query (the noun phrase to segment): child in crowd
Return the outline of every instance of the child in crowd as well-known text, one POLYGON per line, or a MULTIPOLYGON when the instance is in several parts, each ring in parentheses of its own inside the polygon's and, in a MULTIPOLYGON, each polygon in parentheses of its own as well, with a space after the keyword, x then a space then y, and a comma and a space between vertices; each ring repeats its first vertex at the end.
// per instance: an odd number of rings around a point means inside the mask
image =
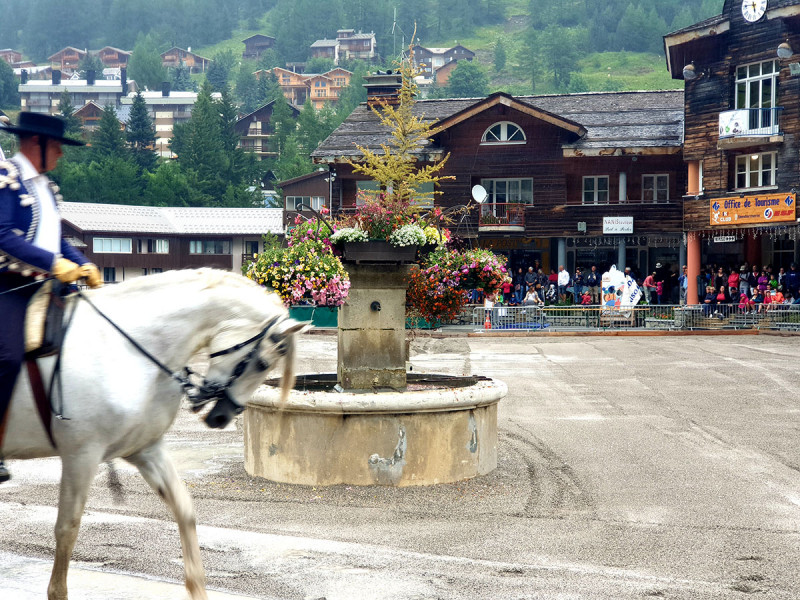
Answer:
POLYGON ((739 309, 741 313, 749 313, 752 309, 754 305, 749 297, 745 293, 741 293, 739 300, 739 309))
POLYGON ((585 290, 582 296, 581 303, 583 305, 591 305, 592 303, 592 298, 590 293, 587 288, 587 290, 585 290))

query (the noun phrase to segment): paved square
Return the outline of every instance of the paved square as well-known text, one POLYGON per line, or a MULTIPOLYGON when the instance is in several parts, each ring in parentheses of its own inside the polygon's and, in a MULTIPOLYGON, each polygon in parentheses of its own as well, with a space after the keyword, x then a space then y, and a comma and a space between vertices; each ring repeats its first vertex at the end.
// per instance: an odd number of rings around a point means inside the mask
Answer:
MULTIPOLYGON (((800 597, 796 565, 800 562, 800 457, 797 359, 800 337, 748 336, 649 338, 421 338, 413 343, 412 365, 419 371, 484 374, 506 380, 510 394, 499 407, 499 467, 491 475, 465 482, 428 488, 313 488, 275 484, 249 477, 243 469, 240 431, 208 431, 194 415, 184 410, 167 438, 197 505, 201 546, 211 589, 272 600, 528 599, 741 598, 744 592, 758 592, 759 598, 790 599, 800 597)), ((126 495, 124 505, 116 505, 107 487, 105 466, 94 485, 74 557, 85 570, 71 573, 72 598, 108 599, 100 583, 108 580, 90 571, 144 575, 154 580, 180 582, 182 573, 177 532, 163 506, 135 472, 117 460, 126 495)), ((30 575, 43 569, 36 559, 51 560, 59 467, 57 459, 12 463, 15 480, 0 487, 0 550, 16 567, 0 574, 0 589, 16 589, 22 599, 43 597, 47 579, 30 575)), ((335 372, 335 337, 312 335, 302 339, 299 372, 335 372)), ((179 586, 154 586, 143 579, 117 575, 120 585, 144 598, 182 597, 179 586)))

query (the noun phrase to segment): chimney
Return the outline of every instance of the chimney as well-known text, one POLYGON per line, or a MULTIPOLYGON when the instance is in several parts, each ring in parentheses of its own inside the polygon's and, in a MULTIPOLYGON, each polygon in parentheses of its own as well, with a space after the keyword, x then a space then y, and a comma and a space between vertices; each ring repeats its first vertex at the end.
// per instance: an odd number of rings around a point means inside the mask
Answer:
POLYGON ((51 81, 53 85, 60 85, 61 83, 61 77, 62 73, 61 70, 56 69, 52 69, 51 81))
POLYGON ((394 105, 399 104, 399 91, 402 85, 402 75, 397 71, 389 71, 379 71, 374 74, 370 75, 364 77, 366 83, 364 85, 367 91, 367 102, 369 106, 375 106, 383 102, 394 105))
POLYGON ((87 85, 94 85, 95 83, 96 78, 96 74, 95 70, 91 69, 90 69, 86 71, 86 75, 87 85))
POLYGON ((128 90, 127 89, 127 71, 126 67, 120 67, 121 90, 123 95, 127 95, 128 90))
POLYGON ((162 82, 161 90, 162 92, 162 97, 169 97, 170 95, 170 82, 164 81, 166 82, 162 82))
POLYGON ((28 80, 28 72, 26 69, 22 69, 20 74, 21 80, 21 84, 26 84, 28 80))

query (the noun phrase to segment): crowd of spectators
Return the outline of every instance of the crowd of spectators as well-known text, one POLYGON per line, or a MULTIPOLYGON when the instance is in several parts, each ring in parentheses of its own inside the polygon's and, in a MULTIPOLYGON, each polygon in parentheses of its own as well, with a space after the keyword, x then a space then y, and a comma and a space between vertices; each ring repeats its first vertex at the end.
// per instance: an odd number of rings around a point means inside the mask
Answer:
MULTIPOLYGON (((746 263, 740 266, 706 265, 697 277, 698 301, 707 315, 729 311, 721 307, 733 307, 741 312, 762 312, 780 305, 800 304, 800 272, 794 262, 788 271, 780 267, 776 272, 771 265, 758 266, 746 263)), ((601 304, 602 272, 595 264, 586 269, 578 267, 572 275, 561 264, 557 271, 550 269, 548 274, 537 260, 532 266, 516 268, 491 297, 492 303, 510 306, 541 306, 570 304, 588 306, 601 304)), ((665 304, 669 305, 686 304, 689 280, 686 266, 682 266, 679 273, 677 266, 657 262, 654 270, 643 275, 635 272, 629 266, 624 272, 636 280, 643 293, 641 302, 653 305, 665 304)), ((471 300, 476 304, 485 299, 481 291, 473 290, 471 300)))

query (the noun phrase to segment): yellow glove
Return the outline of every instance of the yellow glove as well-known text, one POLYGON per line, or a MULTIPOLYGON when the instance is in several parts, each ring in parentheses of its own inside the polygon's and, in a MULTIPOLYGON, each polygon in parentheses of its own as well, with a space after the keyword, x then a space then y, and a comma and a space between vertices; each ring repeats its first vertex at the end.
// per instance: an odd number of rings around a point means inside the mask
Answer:
POLYGON ((81 267, 75 263, 65 258, 57 258, 51 269, 51 274, 63 283, 71 283, 76 281, 82 277, 81 271, 81 267))
POLYGON ((81 277, 85 278, 90 288, 98 288, 103 286, 103 279, 97 266, 92 263, 86 263, 80 266, 80 271, 81 277))

